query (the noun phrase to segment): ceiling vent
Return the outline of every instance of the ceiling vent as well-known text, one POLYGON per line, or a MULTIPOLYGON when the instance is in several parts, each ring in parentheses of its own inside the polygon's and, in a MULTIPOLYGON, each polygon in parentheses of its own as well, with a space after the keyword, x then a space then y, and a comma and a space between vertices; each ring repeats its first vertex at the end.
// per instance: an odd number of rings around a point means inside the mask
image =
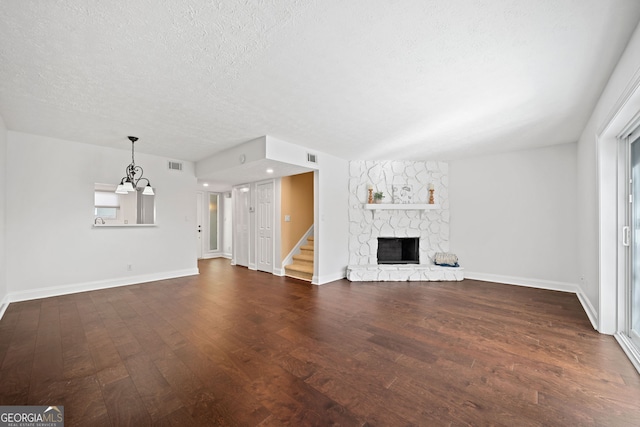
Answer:
POLYGON ((307 154, 307 161, 311 163, 316 163, 318 162, 316 154, 308 153, 307 154))
POLYGON ((169 160, 168 165, 169 170, 183 171, 182 170, 183 168, 183 164, 180 162, 170 161, 169 160))

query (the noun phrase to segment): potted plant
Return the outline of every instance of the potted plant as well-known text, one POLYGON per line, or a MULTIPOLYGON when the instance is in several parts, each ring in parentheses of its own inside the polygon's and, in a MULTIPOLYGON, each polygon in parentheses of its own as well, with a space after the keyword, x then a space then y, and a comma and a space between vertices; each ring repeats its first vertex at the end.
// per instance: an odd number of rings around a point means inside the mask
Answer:
POLYGON ((384 198, 384 194, 381 192, 376 192, 373 194, 374 202, 375 203, 380 203, 383 198, 384 198))

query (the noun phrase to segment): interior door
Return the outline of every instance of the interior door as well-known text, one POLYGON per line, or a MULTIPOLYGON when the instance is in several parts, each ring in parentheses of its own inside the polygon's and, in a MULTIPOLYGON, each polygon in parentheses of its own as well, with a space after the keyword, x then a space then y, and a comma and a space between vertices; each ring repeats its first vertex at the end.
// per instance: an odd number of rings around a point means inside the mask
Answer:
POLYGON ((237 265, 249 267, 249 219, 250 197, 250 189, 247 185, 235 189, 233 218, 234 228, 234 240, 233 247, 235 263, 237 265))
POLYGON ((257 185, 257 237, 258 241, 257 248, 257 270, 273 273, 273 252, 274 218, 274 182, 268 182, 257 185))
POLYGON ((199 192, 196 195, 196 242, 197 258, 200 259, 202 258, 203 250, 203 235, 202 231, 203 207, 203 193, 199 192))

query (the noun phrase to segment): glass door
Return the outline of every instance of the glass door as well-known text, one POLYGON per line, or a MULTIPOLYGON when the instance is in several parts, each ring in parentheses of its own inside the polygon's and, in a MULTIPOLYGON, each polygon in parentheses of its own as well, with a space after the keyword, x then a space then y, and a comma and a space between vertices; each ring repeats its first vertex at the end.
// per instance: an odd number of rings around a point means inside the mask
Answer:
POLYGON ((631 249, 630 258, 630 285, 627 292, 628 308, 628 336, 637 349, 640 349, 640 128, 633 132, 629 137, 630 145, 630 190, 631 194, 630 213, 630 242, 631 249))

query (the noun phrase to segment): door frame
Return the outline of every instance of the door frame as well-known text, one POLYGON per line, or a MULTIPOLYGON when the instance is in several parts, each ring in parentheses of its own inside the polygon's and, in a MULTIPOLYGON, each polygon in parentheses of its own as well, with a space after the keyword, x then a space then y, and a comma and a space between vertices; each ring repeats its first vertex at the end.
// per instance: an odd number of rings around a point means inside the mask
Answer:
POLYGON ((252 226, 251 215, 252 195, 253 193, 251 184, 243 184, 232 187, 233 194, 232 199, 233 203, 232 208, 232 254, 231 265, 240 265, 251 269, 251 232, 252 226), (247 230, 246 235, 245 246, 247 251, 246 256, 246 265, 238 262, 238 253, 242 246, 239 242, 241 241, 240 234, 238 230, 238 222, 242 219, 246 219, 247 230), (242 209, 241 203, 246 199, 248 202, 247 211, 243 213, 239 213, 242 209))
POLYGON ((204 193, 200 191, 196 191, 196 240, 197 238, 196 246, 197 250, 196 254, 198 259, 202 259, 204 251, 203 226, 203 219, 204 193))
POLYGON ((273 274, 275 266, 275 244, 276 238, 275 225, 276 221, 275 204, 275 180, 266 180, 255 183, 255 213, 254 217, 255 223, 255 244, 254 248, 255 252, 256 268, 259 271, 267 272, 273 274), (261 260, 260 229, 259 207, 260 201, 260 187, 265 185, 271 185, 270 209, 271 223, 270 225, 272 234, 271 237, 271 253, 270 268, 261 267, 260 258, 261 260))
POLYGON ((635 367, 640 373, 640 351, 634 347, 626 334, 627 274, 626 250, 623 244, 623 227, 627 226, 627 211, 628 198, 625 165, 621 155, 625 147, 626 139, 640 122, 640 71, 627 86, 613 108, 596 133, 596 138, 598 229, 598 307, 597 311, 581 298, 591 321, 599 332, 613 335, 619 343, 635 367))
MULTIPOLYGON (((640 255, 636 250, 637 244, 634 226, 634 205, 640 204, 640 199, 633 198, 633 185, 640 185, 640 183, 632 184, 631 151, 633 143, 640 145, 640 120, 632 123, 630 132, 625 132, 625 136, 620 138, 618 155, 625 162, 620 168, 623 175, 620 180, 619 189, 626 190, 619 198, 619 208, 624 211, 623 233, 622 237, 623 247, 619 257, 620 272, 618 285, 619 291, 619 333, 624 336, 625 344, 636 360, 640 360, 640 336, 632 337, 633 332, 633 293, 634 281, 633 260, 640 255)), ((640 311, 640 306, 635 309, 640 311)))

